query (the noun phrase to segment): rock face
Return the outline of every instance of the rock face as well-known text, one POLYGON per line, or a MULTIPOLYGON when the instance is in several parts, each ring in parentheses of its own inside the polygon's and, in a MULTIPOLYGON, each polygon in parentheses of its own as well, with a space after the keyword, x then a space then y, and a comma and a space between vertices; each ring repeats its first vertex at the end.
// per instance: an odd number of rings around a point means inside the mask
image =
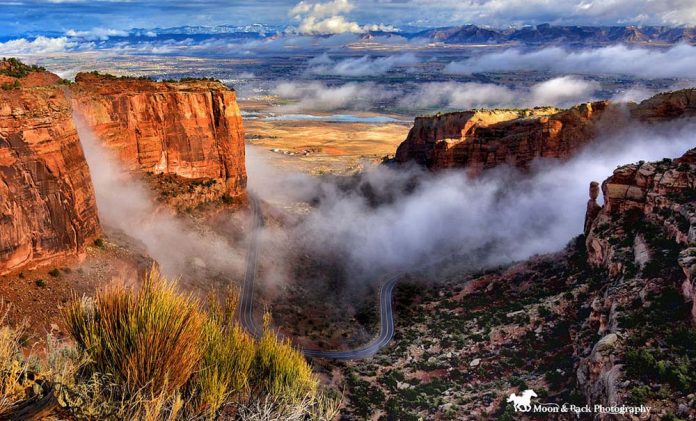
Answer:
MULTIPOLYGON (((696 255, 696 171, 696 149, 692 149, 679 159, 650 163, 633 164, 620 167, 602 185, 605 205, 593 220, 586 239, 589 263, 594 266, 607 268, 612 276, 625 272, 644 268, 649 261, 660 257, 655 255, 651 260, 650 245, 645 243, 660 233, 675 243, 671 258, 677 264, 677 254, 683 253, 678 260, 686 277, 682 288, 685 299, 692 301, 694 297, 693 261, 688 257, 696 255), (636 237, 636 241, 621 248, 613 239, 632 235, 636 237), (617 219, 626 222, 622 227, 616 224, 617 219), (634 257, 633 261, 626 260, 626 255, 634 257)), ((696 323, 696 303, 693 309, 694 320, 696 323)))
MULTIPOLYGON (((94 193, 89 171, 71 115, 70 105, 62 89, 47 86, 0 91, 0 274, 27 265, 35 265, 68 256, 79 255, 87 243, 95 238, 100 232, 94 193)), ((36 77, 31 82, 35 87, 40 77, 36 77)))
POLYGON ((81 73, 72 87, 60 84, 60 78, 40 68, 9 59, 0 61, 0 213, 0 274, 24 267, 45 264, 66 257, 80 255, 86 245, 100 234, 94 190, 72 112, 77 111, 100 140, 119 157, 129 170, 166 177, 168 195, 175 187, 185 192, 177 197, 176 206, 188 207, 220 198, 227 203, 244 196, 246 184, 244 132, 235 93, 218 82, 192 81, 165 83, 81 73))
MULTIPOLYGON (((593 350, 586 357, 579 346, 578 383, 583 389, 589 402, 596 401, 615 403, 625 399, 629 391, 620 387, 621 377, 645 370, 643 377, 655 376, 656 367, 641 367, 652 363, 643 360, 633 347, 640 346, 653 353, 651 346, 679 338, 680 324, 696 324, 695 282, 696 260, 696 149, 692 149, 679 159, 627 165, 619 168, 602 185, 605 205, 592 220, 586 237, 587 261, 592 268, 606 274, 602 288, 594 295, 590 315, 579 336, 601 335, 605 338, 620 332, 625 339, 601 352, 593 350)), ((664 359, 683 357, 663 354, 664 359)), ((690 389, 687 381, 678 387, 690 389)))
POLYGON ((412 161, 434 170, 461 167, 473 174, 478 174, 483 170, 505 163, 526 169, 535 158, 566 159, 602 134, 607 134, 624 126, 632 119, 648 123, 667 121, 679 118, 696 116, 696 90, 689 89, 658 95, 639 104, 619 105, 605 101, 583 104, 561 112, 551 109, 528 110, 523 112, 511 111, 493 111, 463 112, 416 118, 414 125, 407 138, 397 149, 396 161, 402 163, 412 161))
POLYGON ((594 221, 601 210, 601 206, 599 206, 596 200, 599 194, 599 183, 594 181, 590 183, 589 194, 590 198, 587 203, 586 214, 584 225, 584 233, 586 236, 589 232, 594 221))
POLYGON ((218 189, 220 195, 239 196, 244 193, 246 185, 246 173, 244 159, 244 132, 241 115, 236 102, 236 93, 218 82, 198 81, 167 83, 136 79, 123 79, 88 73, 77 74, 72 93, 73 106, 85 120, 94 134, 132 170, 158 174, 172 174, 188 179, 215 179, 225 188, 218 189))

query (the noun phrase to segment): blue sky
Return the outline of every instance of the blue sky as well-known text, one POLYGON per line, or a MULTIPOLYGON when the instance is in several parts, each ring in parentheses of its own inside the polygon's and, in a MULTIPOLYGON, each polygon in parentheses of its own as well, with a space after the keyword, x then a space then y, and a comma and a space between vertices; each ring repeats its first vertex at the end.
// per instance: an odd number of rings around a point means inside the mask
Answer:
POLYGON ((0 36, 9 36, 40 31, 53 31, 64 33, 69 30, 87 30, 98 28, 123 30, 135 27, 149 28, 188 25, 203 25, 263 23, 277 25, 300 25, 310 18, 310 28, 340 28, 335 31, 355 29, 355 25, 414 26, 441 26, 470 23, 500 26, 543 23, 598 25, 653 24, 696 25, 696 1, 691 0, 436 0, 329 0, 322 2, 306 0, 304 14, 291 13, 292 9, 298 10, 298 0, 172 0, 168 1, 146 0, 0 0, 0 36), (318 3, 324 7, 311 9, 318 3))

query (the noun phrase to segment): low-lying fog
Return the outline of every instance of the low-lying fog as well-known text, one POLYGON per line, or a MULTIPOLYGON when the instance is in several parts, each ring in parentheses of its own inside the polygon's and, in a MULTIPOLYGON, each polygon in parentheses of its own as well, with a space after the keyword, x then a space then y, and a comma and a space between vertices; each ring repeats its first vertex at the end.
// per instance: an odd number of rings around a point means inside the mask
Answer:
MULTIPOLYGON (((148 254, 158 262, 163 273, 173 279, 184 274, 190 277, 203 276, 207 273, 223 273, 238 279, 243 271, 243 248, 231 243, 224 237, 193 228, 190 224, 175 216, 172 211, 163 206, 158 206, 152 191, 146 184, 129 174, 111 153, 102 146, 80 116, 75 112, 75 119, 82 146, 88 163, 95 191, 100 220, 106 228, 119 230, 142 245, 148 254)), ((194 280, 200 285, 205 285, 205 279, 194 280)))
MULTIPOLYGON (((284 266, 292 257, 288 251, 302 250, 337 264, 351 280, 368 281, 388 271, 406 271, 453 256, 467 257, 479 266, 499 265, 560 249, 582 231, 589 181, 606 179, 617 166, 642 160, 647 161, 678 157, 696 144, 696 123, 645 126, 637 125, 617 135, 598 141, 567 162, 549 161, 535 163, 531 174, 522 174, 511 168, 498 168, 471 179, 461 169, 433 173, 411 166, 400 167, 372 166, 356 177, 312 177, 275 168, 266 159, 265 152, 249 146, 247 158, 250 192, 270 204, 300 202, 312 204, 311 211, 285 225, 265 229, 261 256, 277 263, 269 270, 280 282, 291 276, 284 266)), ((198 266, 227 274, 236 279, 242 271, 246 244, 213 233, 205 234, 157 206, 147 186, 127 175, 78 118, 78 129, 92 175, 101 219, 105 226, 116 228, 142 243, 149 254, 159 262, 166 273, 172 276, 190 272, 198 266)))
MULTIPOLYGON (((696 145, 696 123, 635 127, 618 135, 598 141, 568 162, 537 162, 531 174, 524 175, 511 168, 498 168, 472 180, 460 170, 431 173, 414 167, 392 168, 381 166, 371 167, 352 181, 335 178, 317 178, 273 168, 266 159, 264 151, 248 146, 247 162, 250 191, 261 199, 272 203, 297 201, 315 203, 314 210, 287 229, 288 237, 316 255, 340 259, 350 279, 369 280, 386 271, 404 271, 454 255, 473 257, 482 266, 500 265, 542 253, 558 251, 582 231, 590 181, 607 179, 617 166, 642 160, 648 161, 677 157, 696 145)), ((270 240, 261 253, 274 253, 270 240)), ((271 239, 277 234, 277 228, 268 230, 266 237, 271 239)))

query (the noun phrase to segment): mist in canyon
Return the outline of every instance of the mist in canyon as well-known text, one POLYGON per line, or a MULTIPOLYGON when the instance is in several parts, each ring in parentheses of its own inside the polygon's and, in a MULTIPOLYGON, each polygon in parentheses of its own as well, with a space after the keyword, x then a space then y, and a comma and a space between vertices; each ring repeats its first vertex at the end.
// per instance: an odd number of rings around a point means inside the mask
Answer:
POLYGON ((474 269, 495 266, 526 259, 533 255, 559 251, 573 238, 582 232, 590 181, 604 181, 617 166, 642 160, 649 161, 678 157, 696 144, 695 123, 674 123, 665 125, 635 126, 613 136, 597 140, 568 162, 538 160, 528 174, 504 167, 493 169, 476 178, 469 178, 462 169, 433 173, 411 166, 393 168, 385 166, 368 166, 365 172, 354 177, 315 177, 281 170, 272 166, 264 152, 253 147, 246 147, 250 191, 264 201, 276 204, 299 202, 312 203, 312 209, 282 228, 267 228, 263 253, 279 252, 272 249, 280 236, 315 255, 339 261, 350 279, 359 282, 372 280, 386 272, 411 270, 453 257, 474 269))
POLYGON ((181 282, 187 283, 194 282, 197 287, 207 288, 206 279, 212 276, 221 275, 231 278, 239 278, 243 272, 243 260, 245 248, 233 243, 221 235, 202 229, 196 229, 192 221, 188 221, 176 216, 167 206, 159 206, 150 188, 141 180, 124 169, 116 157, 100 143, 78 112, 74 111, 74 118, 93 182, 101 224, 108 230, 116 230, 137 241, 144 251, 158 263, 161 271, 172 279, 182 277, 181 282))
MULTIPOLYGON (((269 162, 270 154, 247 145, 247 166, 250 192, 276 209, 301 204, 302 211, 284 215, 263 229, 261 256, 265 264, 263 277, 272 284, 287 283, 295 278, 290 268, 299 251, 334 264, 351 282, 369 283, 388 272, 413 270, 448 259, 461 262, 471 269, 497 266, 560 250, 574 237, 581 234, 590 181, 604 181, 617 166, 642 160, 649 161, 677 157, 696 144, 696 124, 684 122, 649 126, 635 125, 630 129, 594 142, 569 161, 537 160, 528 174, 506 166, 494 169, 472 179, 461 169, 433 173, 415 166, 366 165, 366 171, 353 176, 313 176, 280 168, 269 162)), ((169 276, 200 273, 202 283, 210 271, 238 279, 244 269, 245 241, 235 242, 222 234, 193 228, 188 220, 157 204, 148 186, 125 172, 116 159, 97 140, 77 115, 78 130, 95 186, 100 218, 105 226, 120 231, 139 242, 169 276)))

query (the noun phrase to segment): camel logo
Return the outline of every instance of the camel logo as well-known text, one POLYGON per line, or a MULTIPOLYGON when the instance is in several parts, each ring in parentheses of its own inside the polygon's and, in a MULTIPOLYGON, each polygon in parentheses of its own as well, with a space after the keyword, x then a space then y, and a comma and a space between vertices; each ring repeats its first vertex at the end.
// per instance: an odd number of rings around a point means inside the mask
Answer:
POLYGON ((531 403, 531 399, 539 396, 531 389, 527 389, 518 397, 514 392, 509 396, 507 400, 508 403, 512 402, 514 407, 515 411, 522 412, 529 412, 532 408, 531 403))

